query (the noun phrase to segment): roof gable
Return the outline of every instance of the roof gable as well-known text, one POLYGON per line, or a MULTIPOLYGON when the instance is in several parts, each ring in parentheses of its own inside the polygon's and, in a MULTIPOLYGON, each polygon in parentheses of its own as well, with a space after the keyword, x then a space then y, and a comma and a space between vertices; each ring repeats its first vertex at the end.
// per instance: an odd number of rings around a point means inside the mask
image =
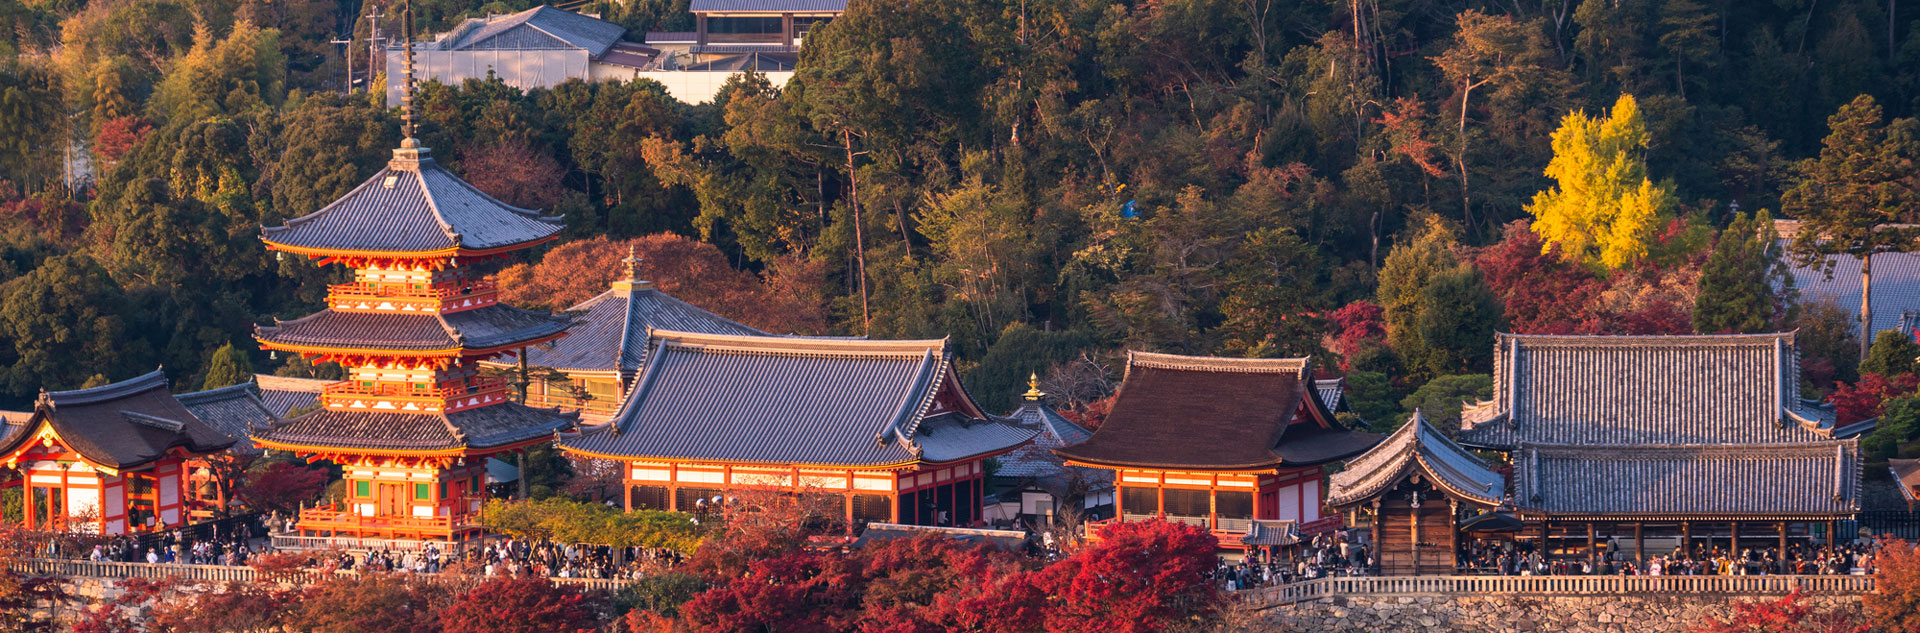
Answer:
POLYGON ((629 289, 616 287, 569 308, 567 312, 578 312, 579 316, 567 337, 548 344, 527 348, 528 365, 578 371, 636 371, 644 359, 650 329, 730 335, 767 335, 766 332, 738 323, 687 303, 650 287, 629 289))
POLYGON ((1267 468, 1286 463, 1309 465, 1357 454, 1373 444, 1379 436, 1349 431, 1334 423, 1311 381, 1311 359, 1235 359, 1130 352, 1126 373, 1106 422, 1084 443, 1057 451, 1065 458, 1085 463, 1118 466, 1234 470, 1267 468), (1284 445, 1298 441, 1300 450, 1285 450, 1284 445))
POLYGON ((202 421, 237 442, 234 448, 252 450, 251 437, 256 431, 265 430, 280 420, 279 415, 269 409, 260 397, 259 387, 251 381, 226 387, 183 394, 175 397, 202 421))
POLYGON ((835 338, 732 336, 655 330, 642 372, 618 415, 606 429, 562 443, 571 450, 606 457, 724 461, 749 463, 884 466, 922 461, 947 461, 1009 448, 1031 437, 1032 433, 1012 434, 985 427, 994 423, 951 414, 938 425, 922 425, 937 412, 935 401, 964 402, 966 409, 977 409, 963 392, 952 394, 946 376, 951 372, 945 340, 881 341, 835 338))
POLYGON ((1413 417, 1396 432, 1361 456, 1349 461, 1344 470, 1329 477, 1327 505, 1346 505, 1366 500, 1395 485, 1410 473, 1417 471, 1426 474, 1434 484, 1460 498, 1489 505, 1500 505, 1505 493, 1505 478, 1438 431, 1416 410, 1413 417))
POLYGON ((96 466, 115 470, 138 467, 165 456, 170 449, 180 448, 192 453, 211 453, 233 446, 235 440, 205 424, 168 391, 166 376, 158 370, 129 380, 89 389, 41 393, 31 420, 23 426, 24 432, 14 433, 0 447, 0 454, 15 454, 25 442, 45 430, 58 437, 63 444, 96 466))
POLYGON ((1521 443, 1620 445, 1647 443, 1773 443, 1824 439, 1818 414, 1803 411, 1798 396, 1799 371, 1792 333, 1744 335, 1678 336, 1549 336, 1497 334, 1493 399, 1462 412, 1462 444, 1506 449, 1521 443))
POLYGON ((485 18, 470 18, 431 45, 440 50, 466 50, 483 49, 526 50, 569 48, 586 50, 591 56, 598 56, 620 41, 626 29, 613 23, 546 5, 508 15, 485 18))

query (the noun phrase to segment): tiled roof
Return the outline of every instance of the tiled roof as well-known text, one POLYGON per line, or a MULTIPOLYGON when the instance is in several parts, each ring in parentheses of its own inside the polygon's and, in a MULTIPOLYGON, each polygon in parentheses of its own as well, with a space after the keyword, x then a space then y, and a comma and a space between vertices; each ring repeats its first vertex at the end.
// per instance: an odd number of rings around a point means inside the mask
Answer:
POLYGON ((876 466, 926 461, 952 461, 1014 448, 1034 434, 997 421, 967 419, 978 412, 952 373, 945 340, 887 341, 793 337, 732 336, 656 330, 649 341, 649 356, 619 414, 603 430, 562 441, 563 448, 604 457, 717 461, 747 463, 876 466), (968 409, 967 416, 928 415, 937 399, 968 409))
POLYGON ((423 351, 455 348, 482 349, 501 347, 551 336, 567 329, 572 322, 564 316, 525 310, 501 304, 446 314, 347 312, 328 309, 292 321, 279 321, 275 326, 256 326, 256 336, 262 341, 286 345, 331 348, 359 348, 402 351, 423 351))
POLYGON ((646 33, 645 40, 648 43, 692 43, 697 41, 698 37, 698 32, 657 32, 651 31, 646 33))
POLYGON ((1076 481, 1097 490, 1111 488, 1114 474, 1112 470, 1069 466, 1052 450, 1081 443, 1090 438, 1092 433, 1063 417, 1039 400, 1028 400, 1006 418, 1038 433, 1031 442, 1000 457, 996 477, 1031 481, 1052 494, 1066 494, 1076 481))
POLYGON ((1624 517, 1816 517, 1850 515, 1859 510, 1861 471, 1856 439, 1785 444, 1679 445, 1648 444, 1629 447, 1599 447, 1584 445, 1525 445, 1513 453, 1515 502, 1524 507, 1553 515, 1624 517))
POLYGON ((1889 468, 1898 489, 1903 497, 1911 506, 1920 502, 1920 459, 1888 459, 1889 468))
POLYGON ((1401 481, 1405 476, 1417 470, 1458 497, 1488 505, 1499 505, 1505 494, 1505 478, 1435 429, 1417 409, 1413 417, 1400 429, 1363 455, 1348 462, 1344 471, 1329 476, 1326 504, 1335 506, 1352 504, 1371 498, 1401 481))
MULTIPOLYGON (((1872 301, 1873 332, 1899 328, 1902 312, 1920 311, 1920 253, 1894 252, 1873 256, 1872 301)), ((1856 256, 1834 255, 1823 260, 1833 266, 1830 279, 1824 266, 1802 266, 1788 260, 1795 286, 1802 302, 1831 301, 1855 317, 1852 322, 1857 330, 1861 291, 1861 262, 1856 256)))
POLYGON ((1233 359, 1130 352, 1125 377, 1106 421, 1086 442, 1054 451, 1063 457, 1083 463, 1118 466, 1231 470, 1318 464, 1359 454, 1379 440, 1379 436, 1340 428, 1321 402, 1311 381, 1311 359, 1233 359), (1292 423, 1304 408, 1312 419, 1298 424, 1292 423))
POLYGON ((638 369, 645 354, 649 329, 733 335, 767 335, 763 331, 726 319, 649 287, 643 288, 616 282, 617 287, 569 308, 567 312, 580 314, 568 337, 543 345, 527 348, 528 365, 564 370, 631 371, 638 369))
MULTIPOLYGON (((88 389, 42 393, 28 427, 44 419, 68 447, 95 464, 118 469, 134 468, 164 457, 170 449, 181 448, 191 453, 213 453, 230 447, 235 441, 200 420, 167 390, 168 382, 164 374, 158 370, 129 380, 88 389)), ((10 452, 28 437, 26 432, 12 434, 0 448, 0 452, 10 452)))
POLYGON ((1808 410, 1798 397, 1799 372, 1792 333, 1702 336, 1553 336, 1498 334, 1496 340, 1493 399, 1462 411, 1461 444, 1506 450, 1520 443, 1610 445, 1640 444, 1774 443, 1828 439, 1818 412, 1808 410))
POLYGON ((431 157, 409 158, 406 153, 428 151, 401 149, 387 167, 338 200, 310 214, 287 221, 282 227, 263 227, 262 239, 273 245, 312 251, 402 253, 424 255, 455 249, 483 250, 511 247, 552 237, 562 229, 562 218, 508 205, 482 192, 442 168, 431 157))
MULTIPOLYGON (((486 18, 470 18, 437 41, 427 45, 436 50, 464 50, 477 48, 514 50, 522 47, 498 41, 504 37, 510 37, 516 28, 525 27, 538 30, 568 47, 587 50, 590 56, 598 56, 619 41, 626 29, 613 23, 546 5, 540 6, 509 15, 486 18)), ((552 48, 549 44, 538 48, 552 48)))
POLYGON ((848 0, 692 0, 688 11, 695 13, 710 12, 751 12, 758 13, 771 12, 775 13, 790 12, 798 13, 821 12, 845 12, 848 0))
POLYGON ((1282 546, 1298 544, 1301 540, 1297 522, 1293 520, 1253 520, 1249 525, 1248 531, 1240 540, 1241 544, 1261 546, 1282 546))
POLYGON ((280 418, 270 410, 258 396, 258 388, 252 381, 226 387, 177 395, 177 399, 201 420, 235 441, 234 450, 249 452, 257 451, 250 440, 253 433, 269 428, 280 418))
POLYGON ((258 435, 261 440, 305 447, 340 449, 382 449, 416 451, 492 448, 552 435, 573 427, 576 415, 549 409, 537 409, 510 402, 440 414, 383 413, 321 409, 284 422, 258 435))
POLYGON ((259 395, 262 402, 274 415, 285 418, 291 411, 313 407, 317 402, 325 386, 337 381, 317 379, 283 377, 266 374, 255 374, 255 382, 259 388, 259 395))

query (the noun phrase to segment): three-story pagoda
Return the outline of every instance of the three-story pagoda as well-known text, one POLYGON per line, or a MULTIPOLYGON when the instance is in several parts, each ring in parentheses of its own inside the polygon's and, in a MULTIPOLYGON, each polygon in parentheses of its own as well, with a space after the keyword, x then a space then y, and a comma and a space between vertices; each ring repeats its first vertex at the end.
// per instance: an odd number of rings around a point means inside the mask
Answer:
POLYGON ((298 528, 303 536, 461 541, 479 534, 477 515, 483 500, 486 456, 528 449, 575 425, 575 416, 511 402, 506 381, 482 376, 477 363, 562 337, 572 321, 550 313, 523 310, 498 302, 497 288, 469 265, 552 240, 562 228, 561 219, 508 205, 478 190, 441 167, 413 136, 409 115, 406 137, 386 168, 337 201, 313 213, 262 231, 267 248, 354 267, 354 281, 330 287, 327 309, 302 318, 257 327, 255 337, 264 348, 342 364, 349 379, 324 387, 317 410, 291 419, 255 436, 257 444, 339 464, 347 481, 346 498, 338 505, 303 511, 298 528))

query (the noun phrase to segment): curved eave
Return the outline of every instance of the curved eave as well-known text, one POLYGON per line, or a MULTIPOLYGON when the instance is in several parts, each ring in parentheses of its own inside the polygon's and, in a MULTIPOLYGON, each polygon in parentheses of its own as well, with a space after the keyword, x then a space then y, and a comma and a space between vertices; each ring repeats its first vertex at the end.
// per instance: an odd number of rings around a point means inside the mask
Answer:
POLYGON ((1238 465, 1201 465, 1157 464, 1111 461, 1097 461, 1073 457, 1056 449, 1053 453, 1064 460, 1064 465, 1104 469, 1127 469, 1194 472, 1242 473, 1272 472, 1279 469, 1294 466, 1307 466, 1312 464, 1288 464, 1275 461, 1238 465))
POLYGON ((558 233, 524 242, 485 249, 471 249, 458 246, 428 251, 386 251, 312 247, 276 242, 266 236, 260 237, 269 249, 315 257, 352 257, 376 259, 441 259, 450 257, 467 258, 487 257, 525 249, 558 239, 558 233))
POLYGON ((486 348, 457 347, 419 350, 400 350, 360 347, 335 347, 289 344, 272 341, 256 335, 254 339, 265 349, 316 355, 350 355, 440 358, 479 356, 494 356, 525 347, 541 344, 564 337, 568 334, 563 331, 542 337, 486 348))
POLYGON ((638 455, 621 455, 580 449, 561 442, 556 445, 563 451, 586 457, 624 462, 644 461, 649 462, 672 462, 742 466, 860 470, 878 471, 887 470, 895 471, 907 469, 930 463, 919 460, 873 464, 836 464, 801 462, 777 462, 719 459, 698 459, 694 458, 638 455))
POLYGON ((410 457, 471 457, 487 455, 524 448, 553 440, 549 434, 496 446, 478 447, 466 446, 427 450, 383 449, 280 442, 261 437, 253 437, 253 442, 262 448, 282 450, 300 454, 347 454, 377 456, 410 457))
POLYGON ((1012 452, 1027 445, 1034 437, 1030 437, 1009 447, 981 453, 957 459, 945 461, 920 460, 918 464, 926 466, 942 466, 995 457, 1012 452))
POLYGON ((1535 523, 1543 521, 1639 522, 1705 521, 1777 522, 1784 521, 1827 521, 1850 520, 1856 516, 1852 513, 1630 513, 1607 514, 1585 513, 1552 513, 1530 508, 1519 508, 1520 518, 1525 522, 1535 523))

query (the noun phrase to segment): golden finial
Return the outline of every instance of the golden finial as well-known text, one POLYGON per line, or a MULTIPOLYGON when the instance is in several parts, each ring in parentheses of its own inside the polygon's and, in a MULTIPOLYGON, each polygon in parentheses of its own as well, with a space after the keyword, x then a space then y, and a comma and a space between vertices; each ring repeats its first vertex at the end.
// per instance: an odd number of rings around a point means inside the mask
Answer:
POLYGON ((637 256, 636 248, 630 244, 628 256, 622 260, 626 267, 626 278, 614 282, 614 288, 626 290, 642 290, 651 288, 651 283, 641 277, 638 267, 643 260, 637 256))
POLYGON ((1037 372, 1031 372, 1028 383, 1030 388, 1023 396, 1027 401, 1039 401, 1047 395, 1039 390, 1039 382, 1037 376, 1037 372))

